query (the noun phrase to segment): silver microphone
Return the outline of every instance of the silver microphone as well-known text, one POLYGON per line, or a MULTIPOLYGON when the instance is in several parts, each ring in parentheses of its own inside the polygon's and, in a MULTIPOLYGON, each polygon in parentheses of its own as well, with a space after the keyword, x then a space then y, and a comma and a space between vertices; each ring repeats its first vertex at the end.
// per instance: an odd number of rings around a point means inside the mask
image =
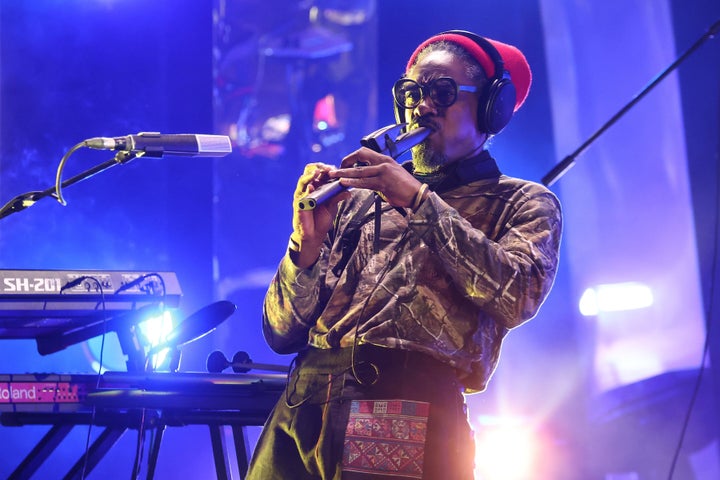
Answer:
POLYGON ((85 140, 85 146, 96 149, 116 150, 130 152, 141 152, 144 156, 151 157, 174 156, 194 156, 217 157, 224 156, 232 152, 230 137, 222 135, 188 134, 162 134, 155 132, 142 132, 136 135, 129 135, 122 137, 98 137, 85 140))
MULTIPOLYGON (((432 133, 432 129, 425 127, 418 127, 398 136, 407 123, 390 125, 377 130, 361 139, 361 145, 396 159, 410 149, 420 143, 432 133)), ((312 210, 329 199, 347 189, 336 179, 321 186, 311 193, 298 200, 296 205, 299 210, 312 210)))

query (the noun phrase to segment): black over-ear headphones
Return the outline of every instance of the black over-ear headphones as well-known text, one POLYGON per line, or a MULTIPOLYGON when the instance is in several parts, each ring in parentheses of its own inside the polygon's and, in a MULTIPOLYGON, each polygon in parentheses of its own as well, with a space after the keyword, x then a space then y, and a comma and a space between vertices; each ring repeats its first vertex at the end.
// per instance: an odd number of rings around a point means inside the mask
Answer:
MULTIPOLYGON (((460 30, 449 30, 438 35, 451 34, 460 35, 470 39, 480 47, 489 57, 494 65, 494 76, 488 79, 479 97, 477 117, 477 123, 480 131, 490 134, 497 134, 508 124, 513 114, 516 101, 516 89, 510 78, 509 72, 505 70, 503 60, 496 48, 486 39, 468 31, 460 30)), ((403 123, 405 116, 404 110, 393 102, 395 111, 395 116, 398 123, 403 123)))

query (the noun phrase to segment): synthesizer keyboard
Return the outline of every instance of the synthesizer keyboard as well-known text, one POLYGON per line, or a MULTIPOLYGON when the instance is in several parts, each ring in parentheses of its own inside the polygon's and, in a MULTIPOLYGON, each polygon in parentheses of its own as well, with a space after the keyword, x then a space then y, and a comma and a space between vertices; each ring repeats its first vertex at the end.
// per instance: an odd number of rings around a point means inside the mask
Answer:
POLYGON ((273 406, 284 386, 286 378, 284 374, 270 373, 256 373, 216 374, 196 372, 153 372, 143 373, 121 372, 107 372, 101 375, 91 374, 0 374, 0 412, 29 413, 63 413, 90 412, 93 405, 102 408, 170 408, 212 409, 229 410, 241 408, 249 413, 262 413, 266 415, 273 406))
POLYGON ((117 332, 126 354, 135 358, 137 353, 132 347, 135 343, 134 325, 146 318, 159 314, 166 308, 178 308, 182 293, 176 274, 171 272, 90 270, 0 270, 0 339, 36 339, 39 354, 46 355, 110 331, 117 332))
MULTIPOLYGON (((81 310, 94 310, 98 308, 96 304, 103 301, 110 302, 121 301, 125 303, 155 301, 160 300, 175 307, 182 293, 176 276, 174 272, 112 271, 68 270, 0 270, 0 304, 5 305, 11 302, 17 302, 18 311, 33 312, 46 303, 69 303, 79 305, 81 310)), ((7 312, 7 308, 2 309, 7 312)))

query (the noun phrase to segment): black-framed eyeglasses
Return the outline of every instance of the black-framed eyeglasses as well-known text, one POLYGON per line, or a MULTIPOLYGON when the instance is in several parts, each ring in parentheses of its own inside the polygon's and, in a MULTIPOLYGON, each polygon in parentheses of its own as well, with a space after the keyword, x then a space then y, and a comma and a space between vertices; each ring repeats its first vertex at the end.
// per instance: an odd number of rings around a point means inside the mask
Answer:
POLYGON ((456 102, 459 90, 474 93, 478 91, 478 87, 467 85, 458 85, 455 80, 449 77, 439 77, 425 84, 421 84, 414 80, 406 78, 402 78, 396 81, 393 87, 393 94, 396 104, 400 107, 406 109, 414 109, 420 104, 425 96, 428 96, 437 107, 448 107, 456 102))

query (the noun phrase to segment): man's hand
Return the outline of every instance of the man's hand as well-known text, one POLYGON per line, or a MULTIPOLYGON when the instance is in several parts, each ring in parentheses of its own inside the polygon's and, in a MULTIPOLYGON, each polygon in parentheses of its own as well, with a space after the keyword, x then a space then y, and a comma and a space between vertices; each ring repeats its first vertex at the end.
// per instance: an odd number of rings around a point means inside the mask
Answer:
POLYGON ((366 147, 362 147, 344 158, 341 164, 341 168, 326 172, 328 177, 340 179, 341 184, 349 188, 363 188, 373 190, 381 194, 386 201, 394 207, 411 208, 420 203, 416 198, 422 184, 392 158, 374 151, 366 147))
POLYGON ((320 249, 332 225, 337 212, 337 203, 346 198, 350 195, 347 191, 342 192, 311 210, 300 210, 297 206, 297 202, 331 179, 328 174, 336 167, 320 163, 307 164, 297 184, 293 199, 293 230, 290 241, 291 258, 298 267, 308 268, 314 264, 320 253, 320 249))

